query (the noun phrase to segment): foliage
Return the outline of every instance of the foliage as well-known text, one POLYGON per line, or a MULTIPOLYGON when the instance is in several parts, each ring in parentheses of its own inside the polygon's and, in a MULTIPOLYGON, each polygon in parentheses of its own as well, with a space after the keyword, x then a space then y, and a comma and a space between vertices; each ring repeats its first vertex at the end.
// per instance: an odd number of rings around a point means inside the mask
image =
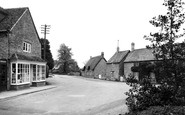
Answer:
POLYGON ((77 63, 73 58, 72 60, 72 56, 73 54, 71 52, 71 48, 70 48, 64 44, 62 44, 61 43, 60 48, 58 51, 58 59, 56 63, 60 66, 59 71, 59 73, 63 74, 67 74, 71 72, 79 72, 80 70, 77 63))
POLYGON ((144 76, 148 76, 149 77, 151 72, 154 72, 154 67, 155 65, 153 63, 149 62, 141 62, 140 61, 139 66, 135 66, 131 67, 131 71, 134 72, 139 72, 139 80, 143 79, 144 76))
POLYGON ((42 59, 44 59, 44 42, 46 43, 46 56, 45 54, 46 58, 47 64, 49 67, 49 69, 52 69, 54 66, 54 62, 51 51, 50 50, 50 43, 47 39, 40 39, 41 45, 41 52, 42 56, 41 54, 42 59), (43 40, 47 40, 45 41, 43 40))
MULTIPOLYGON (((154 107, 149 107, 148 109, 138 113, 136 114, 139 115, 184 115, 185 113, 185 107, 179 106, 170 106, 172 107, 168 106, 163 106, 165 107, 161 106, 152 106, 154 107)), ((127 113, 124 115, 136 115, 135 113, 127 113)))
MULTIPOLYGON (((184 3, 180 0, 164 0, 163 4, 167 9, 167 15, 159 15, 158 17, 154 17, 150 22, 154 27, 158 27, 160 29, 159 32, 152 33, 148 36, 144 36, 145 39, 151 41, 151 45, 147 47, 152 48, 157 61, 155 62, 153 66, 148 66, 144 64, 139 70, 144 69, 141 81, 135 82, 135 78, 131 76, 127 79, 133 78, 132 79, 135 83, 131 82, 127 84, 133 87, 125 94, 129 97, 126 99, 126 103, 129 109, 129 113, 137 113, 140 111, 146 110, 148 107, 155 106, 185 106, 185 64, 184 60, 185 56, 185 43, 176 43, 177 39, 184 36, 184 32, 181 31, 180 28, 185 21, 185 15, 183 11, 183 7, 184 3), (155 85, 151 83, 148 74, 150 69, 153 69, 153 72, 156 73, 159 85, 155 85)), ((165 109, 161 111, 166 111, 165 109)))

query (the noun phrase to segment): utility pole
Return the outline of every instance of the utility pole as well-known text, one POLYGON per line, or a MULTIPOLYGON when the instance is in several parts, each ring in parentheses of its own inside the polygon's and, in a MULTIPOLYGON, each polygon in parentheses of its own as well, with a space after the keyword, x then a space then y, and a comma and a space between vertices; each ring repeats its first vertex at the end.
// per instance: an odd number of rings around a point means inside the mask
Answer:
POLYGON ((46 34, 49 34, 50 25, 48 25, 44 24, 46 25, 41 25, 41 33, 44 34, 44 59, 46 62, 46 34))

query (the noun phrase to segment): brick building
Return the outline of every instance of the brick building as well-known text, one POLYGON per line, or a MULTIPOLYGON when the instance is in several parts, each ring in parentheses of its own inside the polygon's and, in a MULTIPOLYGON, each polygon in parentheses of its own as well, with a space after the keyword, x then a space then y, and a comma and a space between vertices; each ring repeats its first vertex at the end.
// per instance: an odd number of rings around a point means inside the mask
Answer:
POLYGON ((100 56, 90 57, 90 58, 84 67, 82 72, 82 76, 89 77, 98 78, 103 77, 105 76, 106 66, 106 62, 107 62, 105 58, 104 57, 104 53, 102 52, 100 56))
POLYGON ((27 87, 30 87, 31 85, 36 86, 45 84, 46 72, 46 63, 45 61, 41 59, 41 45, 39 37, 37 32, 30 12, 28 8, 20 8, 4 9, 0 8, 0 61, 0 69, 0 82, 0 90, 3 87, 8 90, 11 89, 19 89, 27 87))
POLYGON ((127 56, 129 52, 129 50, 123 51, 119 51, 119 47, 118 45, 116 53, 108 60, 106 70, 106 76, 108 79, 115 80, 120 80, 120 77, 123 76, 124 76, 124 61, 127 56))

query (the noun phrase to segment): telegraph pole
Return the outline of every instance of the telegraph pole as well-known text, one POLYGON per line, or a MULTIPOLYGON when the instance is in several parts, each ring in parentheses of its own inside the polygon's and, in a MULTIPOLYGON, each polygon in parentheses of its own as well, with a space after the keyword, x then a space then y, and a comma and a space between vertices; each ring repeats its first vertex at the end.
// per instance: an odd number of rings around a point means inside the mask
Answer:
POLYGON ((46 25, 41 25, 41 33, 44 34, 44 60, 46 60, 46 34, 49 34, 50 25, 48 25, 44 24, 46 25))

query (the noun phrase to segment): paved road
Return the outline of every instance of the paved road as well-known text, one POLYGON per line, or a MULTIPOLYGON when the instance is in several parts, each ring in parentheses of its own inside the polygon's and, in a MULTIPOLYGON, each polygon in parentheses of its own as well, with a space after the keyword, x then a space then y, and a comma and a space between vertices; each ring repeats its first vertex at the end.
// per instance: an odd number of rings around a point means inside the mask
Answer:
POLYGON ((56 75, 52 78, 49 78, 48 81, 50 83, 57 86, 56 88, 48 90, 30 94, 17 97, 6 100, 1 100, 0 103, 0 115, 32 115, 30 114, 39 115, 96 115, 105 114, 107 110, 108 111, 118 107, 123 107, 122 111, 126 111, 126 106, 124 105, 126 96, 125 97, 124 92, 128 90, 128 86, 124 83, 118 82, 114 82, 99 80, 90 79, 86 78, 72 76, 56 75))

